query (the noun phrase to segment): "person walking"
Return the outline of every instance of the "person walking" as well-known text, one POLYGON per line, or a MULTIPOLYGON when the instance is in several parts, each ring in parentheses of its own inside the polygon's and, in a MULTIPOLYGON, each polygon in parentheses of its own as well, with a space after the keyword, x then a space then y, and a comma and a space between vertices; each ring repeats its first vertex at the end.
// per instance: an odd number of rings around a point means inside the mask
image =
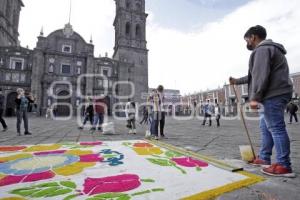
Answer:
POLYGON ((93 125, 94 111, 93 101, 90 97, 88 100, 88 103, 84 112, 84 118, 82 126, 78 127, 79 129, 83 129, 85 125, 87 122, 88 120, 92 126, 93 125))
POLYGON ((95 98, 94 101, 94 112, 93 123, 93 127, 89 130, 94 131, 95 131, 97 127, 97 123, 98 125, 98 131, 103 132, 102 125, 104 121, 104 116, 107 109, 107 105, 105 100, 105 96, 103 95, 102 94, 99 98, 95 98))
POLYGON ((0 121, 2 125, 3 128, 3 132, 5 132, 8 128, 6 123, 2 116, 4 111, 4 102, 5 98, 2 92, 2 90, 0 87, 0 121))
POLYGON ((165 102, 164 87, 161 85, 159 85, 157 89, 159 101, 158 103, 160 108, 159 109, 159 114, 158 112, 159 118, 159 123, 160 137, 165 138, 164 129, 165 123, 166 111, 165 106, 165 102))
POLYGON ((34 101, 34 100, 33 96, 29 93, 26 97, 24 91, 22 88, 18 88, 17 91, 17 96, 15 100, 17 107, 17 113, 16 111, 17 119, 17 130, 18 136, 21 136, 21 130, 20 128, 22 120, 23 118, 24 124, 24 128, 25 130, 24 135, 31 135, 31 134, 28 130, 28 116, 27 111, 28 113, 28 107, 29 103, 33 103, 34 101))
POLYGON ((221 112, 219 104, 216 104, 214 108, 214 111, 216 112, 214 112, 217 124, 217 128, 218 127, 220 126, 220 122, 221 112))
POLYGON ((204 127, 206 123, 206 119, 209 118, 209 126, 213 125, 212 124, 211 115, 212 117, 212 105, 211 105, 209 100, 207 100, 207 101, 203 108, 204 115, 204 119, 202 124, 204 127))
POLYGON ((287 106, 287 111, 289 112, 290 116, 289 122, 287 123, 292 124, 292 120, 294 116, 294 118, 296 123, 298 123, 298 119, 296 111, 297 113, 298 109, 298 106, 291 101, 290 102, 287 106))
POLYGON ((136 127, 135 123, 136 119, 136 109, 135 102, 127 102, 125 108, 125 113, 127 121, 127 127, 129 130, 129 134, 136 134, 136 127))
POLYGON ((286 128, 284 117, 284 110, 292 95, 293 90, 293 86, 289 76, 289 68, 285 54, 287 53, 283 45, 266 39, 267 33, 265 28, 259 25, 251 27, 245 33, 244 38, 247 44, 247 49, 252 51, 249 61, 248 75, 244 77, 237 79, 231 77, 229 78, 230 84, 248 84, 248 91, 250 103, 250 107, 253 109, 258 109, 259 103, 263 105, 263 109, 260 110, 260 116, 261 146, 259 156, 252 161, 251 164, 261 166, 270 165, 273 146, 275 146, 276 152, 276 163, 273 163, 271 166, 263 168, 261 171, 266 174, 272 176, 295 177, 295 175, 292 170, 290 158, 290 140, 286 128))
POLYGON ((143 109, 143 117, 141 121, 140 122, 141 125, 144 123, 148 125, 148 116, 149 118, 148 114, 149 116, 147 106, 144 106, 143 109))

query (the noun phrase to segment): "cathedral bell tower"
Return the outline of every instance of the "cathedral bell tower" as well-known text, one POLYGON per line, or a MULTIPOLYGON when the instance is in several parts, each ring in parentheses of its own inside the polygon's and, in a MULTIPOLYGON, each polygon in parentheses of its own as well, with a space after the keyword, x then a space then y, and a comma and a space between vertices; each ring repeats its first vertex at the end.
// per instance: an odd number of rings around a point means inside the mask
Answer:
POLYGON ((145 12, 145 0, 115 0, 116 6, 116 16, 114 21, 115 35, 114 59, 124 63, 128 63, 132 64, 133 68, 129 70, 130 76, 129 80, 133 82, 135 86, 135 95, 134 100, 140 102, 143 94, 148 92, 148 50, 146 46, 147 43, 146 38, 146 21, 147 15, 145 12))

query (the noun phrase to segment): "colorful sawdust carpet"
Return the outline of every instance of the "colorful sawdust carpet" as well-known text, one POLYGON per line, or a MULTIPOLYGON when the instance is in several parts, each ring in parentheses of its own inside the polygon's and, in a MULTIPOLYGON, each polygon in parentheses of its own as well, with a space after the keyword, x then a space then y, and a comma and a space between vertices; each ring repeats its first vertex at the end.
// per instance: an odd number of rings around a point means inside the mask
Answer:
POLYGON ((207 199, 235 189, 261 181, 260 177, 243 172, 235 173, 219 168, 207 161, 196 156, 192 156, 182 150, 143 140, 130 141, 66 143, 56 144, 25 146, 0 146, 0 199, 36 199, 40 198, 55 199, 77 199, 100 200, 105 199, 120 200, 143 199, 207 199))

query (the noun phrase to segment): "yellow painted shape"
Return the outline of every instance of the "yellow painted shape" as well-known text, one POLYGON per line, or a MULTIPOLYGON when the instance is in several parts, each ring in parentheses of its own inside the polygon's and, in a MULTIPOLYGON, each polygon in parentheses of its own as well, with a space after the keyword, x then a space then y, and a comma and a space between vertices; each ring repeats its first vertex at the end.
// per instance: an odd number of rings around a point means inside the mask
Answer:
POLYGON ((74 156, 78 155, 76 156, 85 155, 91 154, 94 152, 90 150, 69 150, 66 152, 64 153, 70 155, 76 155, 74 156))
POLYGON ((50 145, 37 145, 29 147, 23 150, 25 152, 31 152, 44 151, 48 151, 55 150, 59 149, 62 145, 58 144, 54 144, 50 145))
POLYGON ((18 154, 14 155, 5 157, 0 157, 0 161, 3 162, 13 161, 18 159, 29 158, 33 156, 30 154, 18 154))
POLYGON ((158 147, 134 147, 133 150, 139 155, 151 155, 155 154, 158 155, 163 153, 163 151, 158 147))
POLYGON ((52 170, 56 173, 56 174, 66 176, 68 176, 80 173, 85 169, 83 168, 91 167, 95 165, 97 163, 87 163, 75 162, 77 163, 73 163, 73 164, 58 168, 52 170))
POLYGON ((247 177, 246 179, 229 184, 210 190, 197 194, 193 195, 189 197, 183 198, 183 200, 203 200, 212 199, 223 194, 224 193, 230 192, 234 190, 254 184, 265 180, 264 178, 244 171, 240 171, 242 172, 236 172, 243 175, 247 177))
POLYGON ((25 198, 19 197, 7 197, 3 198, 0 198, 0 200, 27 200, 25 198))

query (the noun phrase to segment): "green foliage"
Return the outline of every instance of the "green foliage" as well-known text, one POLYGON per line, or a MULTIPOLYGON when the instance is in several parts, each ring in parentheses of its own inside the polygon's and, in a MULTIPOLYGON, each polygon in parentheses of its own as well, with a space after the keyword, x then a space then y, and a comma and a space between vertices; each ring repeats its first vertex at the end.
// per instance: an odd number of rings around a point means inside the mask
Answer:
POLYGON ((70 193, 71 192, 76 188, 76 184, 70 181, 60 181, 62 182, 57 182, 45 183, 23 188, 13 190, 9 193, 19 195, 25 197, 37 198, 44 197, 54 197, 70 193))

